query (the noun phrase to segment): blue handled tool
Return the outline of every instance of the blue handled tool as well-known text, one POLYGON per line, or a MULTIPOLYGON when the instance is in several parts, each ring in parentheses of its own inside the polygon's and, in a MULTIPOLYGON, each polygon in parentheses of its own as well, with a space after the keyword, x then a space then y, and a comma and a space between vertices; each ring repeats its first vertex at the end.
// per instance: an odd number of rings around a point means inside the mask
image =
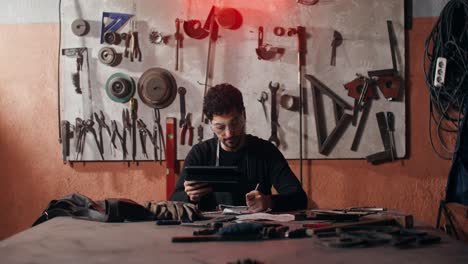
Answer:
POLYGON ((101 44, 104 43, 104 37, 105 33, 110 32, 115 32, 128 22, 133 15, 131 14, 117 13, 107 12, 103 12, 102 19, 101 35, 100 42, 101 44), (106 24, 105 19, 111 20, 110 21, 110 22, 106 24))

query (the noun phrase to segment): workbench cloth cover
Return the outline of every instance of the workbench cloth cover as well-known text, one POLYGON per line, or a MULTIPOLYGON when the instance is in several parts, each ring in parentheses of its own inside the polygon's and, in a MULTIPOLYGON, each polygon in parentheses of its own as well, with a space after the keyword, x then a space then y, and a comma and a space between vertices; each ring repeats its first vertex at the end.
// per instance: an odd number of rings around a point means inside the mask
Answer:
POLYGON ((190 222, 198 220, 204 219, 201 213, 195 204, 188 203, 177 201, 148 201, 144 203, 145 208, 146 208, 154 214, 156 220, 175 220, 188 221, 190 222))
POLYGON ((455 202, 463 204, 468 206, 468 116, 468 104, 466 102, 463 115, 462 124, 459 130, 457 139, 456 150, 454 154, 453 161, 450 171, 447 184, 446 193, 446 202, 455 202))
POLYGON ((89 198, 80 194, 74 193, 51 201, 48 205, 39 218, 31 225, 34 226, 58 216, 70 216, 76 218, 104 222, 144 221, 149 221, 154 219, 154 214, 141 205, 129 199, 107 199, 96 202, 89 198))

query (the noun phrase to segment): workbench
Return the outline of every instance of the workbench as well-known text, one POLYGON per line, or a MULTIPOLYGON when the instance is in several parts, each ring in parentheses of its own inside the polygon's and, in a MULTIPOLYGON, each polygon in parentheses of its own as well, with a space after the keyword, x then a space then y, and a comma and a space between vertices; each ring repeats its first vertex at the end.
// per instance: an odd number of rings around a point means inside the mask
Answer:
POLYGON ((225 263, 248 259, 254 259, 263 263, 397 263, 468 263, 468 245, 445 235, 441 232, 432 230, 442 237, 441 243, 425 247, 408 249, 398 249, 388 245, 366 248, 351 248, 345 249, 325 247, 315 238, 291 239, 237 242, 171 243, 171 237, 191 235, 195 227, 181 226, 158 226, 153 222, 113 223, 104 223, 73 219, 68 217, 57 217, 46 222, 17 234, 0 242, 0 263, 45 263, 49 264, 78 263, 202 263, 225 263))

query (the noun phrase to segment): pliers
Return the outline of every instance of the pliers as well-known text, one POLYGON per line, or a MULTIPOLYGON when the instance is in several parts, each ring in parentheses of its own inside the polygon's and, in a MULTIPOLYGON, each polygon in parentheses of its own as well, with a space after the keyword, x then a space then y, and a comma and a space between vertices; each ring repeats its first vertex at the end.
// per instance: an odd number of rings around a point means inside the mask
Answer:
POLYGON ((162 163, 162 153, 165 152, 165 148, 164 137, 161 124, 160 121, 160 114, 159 109, 154 109, 153 116, 154 125, 153 126, 153 136, 154 142, 155 160, 157 156, 158 157, 160 162, 161 165, 162 163), (156 150, 159 149, 159 156, 156 155, 156 150), (157 141, 159 141, 159 144, 157 144, 157 141))
POLYGON ((193 132, 194 128, 191 124, 191 113, 187 113, 184 124, 183 125, 180 134, 180 143, 181 145, 185 145, 185 139, 188 129, 188 137, 187 144, 190 146, 192 146, 193 142, 193 132))
MULTIPOLYGON (((105 117, 102 111, 101 109, 99 117, 98 115, 95 111, 94 116, 94 117, 98 123, 99 127, 98 126, 98 131, 100 146, 99 145, 101 153, 104 153, 103 142, 102 133, 102 129, 105 128, 108 134, 109 138, 111 137, 111 132, 109 127, 106 123, 105 121, 105 117)), ((113 144, 114 148, 116 148, 116 146, 112 141, 111 143, 113 144)))
POLYGON ((80 118, 76 118, 76 127, 79 128, 79 135, 76 147, 77 151, 77 158, 78 160, 78 155, 81 154, 81 159, 83 154, 86 136, 87 132, 91 132, 94 138, 100 154, 103 161, 104 157, 102 152, 101 152, 99 140, 98 140, 96 132, 93 126, 94 126, 93 116, 91 116, 91 118, 85 121, 80 118))
POLYGON ((153 141, 154 143, 153 137, 151 133, 148 129, 146 125, 142 119, 138 119, 137 122, 137 126, 139 130, 139 133, 142 150, 143 155, 147 158, 148 158, 148 155, 146 151, 146 137, 149 136, 152 143, 153 141))
POLYGON ((123 109, 122 114, 122 121, 123 127, 124 127, 122 136, 124 144, 126 147, 127 130, 129 131, 130 137, 131 135, 132 127, 130 119, 130 114, 128 109, 123 109))
MULTIPOLYGON (((111 123, 112 129, 111 142, 114 146, 115 150, 116 149, 115 142, 115 138, 118 137, 122 147, 123 157, 124 161, 126 159, 126 155, 128 154, 126 146, 126 142, 125 138, 121 135, 118 129, 117 124, 115 120, 112 120, 111 123)), ((124 127, 123 133, 125 133, 125 129, 124 127)))
POLYGON ((75 135, 76 133, 75 142, 75 150, 76 156, 75 154, 75 159, 78 160, 80 153, 82 156, 82 151, 83 145, 82 147, 83 141, 82 143, 84 131, 85 132, 83 124, 84 123, 82 119, 77 117, 75 120, 75 135))

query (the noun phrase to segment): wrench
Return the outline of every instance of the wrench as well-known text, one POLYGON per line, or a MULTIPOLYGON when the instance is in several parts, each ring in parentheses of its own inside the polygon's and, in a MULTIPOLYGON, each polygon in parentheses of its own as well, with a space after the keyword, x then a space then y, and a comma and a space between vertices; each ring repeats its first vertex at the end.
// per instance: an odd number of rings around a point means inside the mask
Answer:
POLYGON ((277 92, 280 87, 280 83, 277 83, 273 84, 270 80, 269 87, 269 88, 271 92, 271 137, 270 135, 269 141, 273 143, 276 147, 279 147, 280 143, 280 141, 277 135, 277 127, 279 126, 278 119, 276 103, 276 96, 277 92))

